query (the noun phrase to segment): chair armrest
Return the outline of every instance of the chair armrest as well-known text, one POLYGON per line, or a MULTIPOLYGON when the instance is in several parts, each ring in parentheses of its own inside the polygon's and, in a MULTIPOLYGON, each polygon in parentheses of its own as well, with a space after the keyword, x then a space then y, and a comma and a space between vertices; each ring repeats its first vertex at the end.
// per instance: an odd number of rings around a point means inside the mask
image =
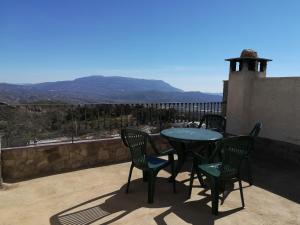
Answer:
POLYGON ((167 155, 174 154, 174 152, 175 152, 173 148, 163 149, 163 150, 157 147, 150 136, 149 137, 149 141, 152 148, 157 155, 162 156, 167 155))
POLYGON ((203 156, 198 153, 200 152, 192 152, 193 159, 196 160, 196 161, 202 163, 205 159, 206 161, 206 157, 203 156))
POLYGON ((238 136, 233 134, 228 133, 224 132, 226 133, 223 133, 223 137, 226 138, 238 136))
POLYGON ((221 157, 220 148, 217 144, 215 147, 213 143, 210 144, 206 146, 206 148, 210 148, 214 147, 214 149, 212 150, 202 148, 199 152, 192 151, 193 157, 197 162, 201 164, 204 163, 211 163, 215 161, 213 160, 217 158, 215 157, 221 157), (207 156, 207 154, 205 155, 207 152, 211 153, 211 154, 207 156), (204 154, 201 154, 202 151, 204 154))
POLYGON ((174 154, 175 152, 176 151, 172 148, 168 148, 168 149, 161 150, 158 155, 163 156, 171 154, 174 154))
POLYGON ((220 142, 216 142, 214 150, 213 150, 211 155, 210 156, 208 160, 209 163, 215 162, 214 158, 215 160, 218 156, 218 162, 221 161, 222 161, 222 146, 218 143, 220 142))

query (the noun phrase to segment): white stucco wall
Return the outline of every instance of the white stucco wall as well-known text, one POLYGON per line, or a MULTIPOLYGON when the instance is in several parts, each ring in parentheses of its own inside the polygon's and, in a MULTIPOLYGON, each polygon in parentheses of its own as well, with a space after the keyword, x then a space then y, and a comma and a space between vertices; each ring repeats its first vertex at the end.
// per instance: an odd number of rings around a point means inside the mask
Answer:
POLYGON ((258 120, 263 121, 263 127, 261 135, 270 138, 294 143, 300 145, 300 77, 283 77, 279 78, 275 78, 255 79, 253 87, 249 123, 253 123, 258 120))
POLYGON ((248 133, 256 122, 256 121, 260 121, 264 124, 260 136, 277 140, 284 141, 300 145, 300 77, 276 77, 266 78, 261 76, 258 72, 244 71, 240 71, 238 72, 231 72, 229 77, 227 107, 227 132, 237 134, 244 134, 248 133))

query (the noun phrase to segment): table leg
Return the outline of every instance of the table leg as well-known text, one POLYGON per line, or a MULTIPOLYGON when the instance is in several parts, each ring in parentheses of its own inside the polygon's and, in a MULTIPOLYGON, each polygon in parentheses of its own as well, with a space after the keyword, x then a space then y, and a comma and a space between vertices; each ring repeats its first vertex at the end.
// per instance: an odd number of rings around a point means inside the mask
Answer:
MULTIPOLYGON (((186 161, 186 147, 184 143, 178 142, 170 141, 171 146, 174 148, 176 152, 178 157, 175 166, 175 170, 174 172, 175 180, 178 174, 181 170, 185 161, 186 161)), ((173 179, 173 178, 172 175, 169 179, 170 183, 173 179)))
POLYGON ((148 180, 148 175, 147 171, 143 171, 143 182, 147 182, 148 180))
MULTIPOLYGON (((201 154, 204 160, 205 158, 208 159, 203 161, 198 159, 197 158, 197 157, 193 159, 193 167, 192 169, 196 172, 197 176, 198 179, 201 186, 201 187, 206 188, 207 188, 207 186, 204 181, 202 175, 197 167, 197 165, 204 163, 209 163, 208 160, 211 154, 212 150, 210 144, 207 145, 206 143, 202 144, 204 143, 200 144, 198 142, 197 148, 198 146, 198 151, 201 151, 203 153, 201 154)), ((194 149, 190 150, 193 151, 193 150, 194 149)), ((198 152, 199 155, 200 152, 198 152)), ((196 150, 195 148, 194 151, 196 150)))

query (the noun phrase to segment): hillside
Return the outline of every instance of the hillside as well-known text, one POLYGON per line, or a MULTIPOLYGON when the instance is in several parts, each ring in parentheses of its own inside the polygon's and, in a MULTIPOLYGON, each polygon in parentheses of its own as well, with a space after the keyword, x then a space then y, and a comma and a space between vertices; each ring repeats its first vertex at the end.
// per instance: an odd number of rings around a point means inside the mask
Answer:
POLYGON ((21 85, 2 83, 0 83, 0 101, 10 103, 26 103, 40 101, 60 101, 68 103, 104 103, 147 102, 198 102, 221 101, 221 95, 215 94, 210 94, 199 92, 185 92, 161 80, 152 80, 121 77, 90 76, 68 81, 47 82, 43 83, 21 85))

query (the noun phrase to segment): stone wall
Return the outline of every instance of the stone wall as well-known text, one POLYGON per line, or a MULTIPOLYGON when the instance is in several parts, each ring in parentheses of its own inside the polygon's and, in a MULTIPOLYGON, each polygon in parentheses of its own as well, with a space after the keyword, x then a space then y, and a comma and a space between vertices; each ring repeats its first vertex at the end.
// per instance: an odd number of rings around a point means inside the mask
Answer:
MULTIPOLYGON (((61 143, 49 145, 3 149, 2 152, 2 168, 4 181, 10 182, 29 179, 37 177, 60 173, 86 168, 106 165, 123 162, 130 161, 130 157, 128 149, 123 144, 120 138, 112 138, 114 139, 109 139, 85 141, 74 143, 61 143)), ((262 160, 272 161, 281 161, 285 163, 292 163, 300 165, 300 146, 281 141, 277 141, 265 138, 257 138, 254 151, 253 156, 262 160)), ((153 138, 156 144, 163 148, 169 147, 167 140, 158 135, 154 135, 153 138)))
MULTIPOLYGON (((72 143, 61 143, 48 145, 27 147, 9 148, 2 150, 2 161, 3 177, 4 181, 10 181, 26 179, 53 174, 65 172, 83 168, 93 167, 122 162, 129 161, 130 157, 128 149, 123 144, 120 138, 113 138, 111 139, 95 140, 72 143)), ((160 136, 156 135, 152 138, 163 147, 167 146, 167 141, 163 139, 160 136)))
POLYGON ((253 157, 260 160, 267 161, 271 161, 275 163, 279 162, 287 164, 294 164, 298 166, 300 166, 300 145, 298 145, 286 142, 264 138, 256 138, 254 148, 253 157))

